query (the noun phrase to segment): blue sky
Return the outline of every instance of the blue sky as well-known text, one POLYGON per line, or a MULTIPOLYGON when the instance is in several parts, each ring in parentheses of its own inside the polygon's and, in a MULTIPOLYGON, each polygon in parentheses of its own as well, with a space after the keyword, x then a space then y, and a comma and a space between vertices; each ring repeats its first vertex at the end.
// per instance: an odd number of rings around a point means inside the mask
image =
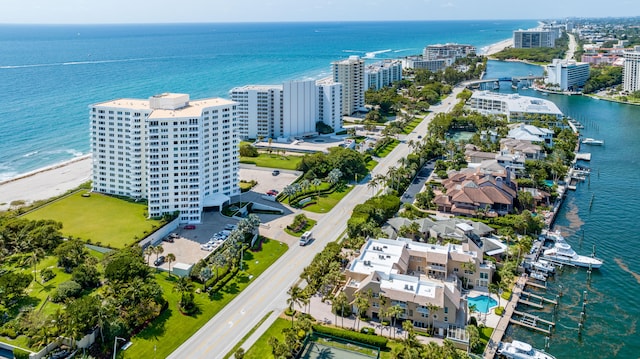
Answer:
POLYGON ((187 22, 259 22, 300 21, 435 20, 496 19, 555 19, 567 17, 605 17, 640 16, 640 1, 636 0, 457 0, 406 0, 402 1, 384 0, 174 0, 1 0, 0 23, 59 23, 63 24, 108 23, 164 23, 187 22))

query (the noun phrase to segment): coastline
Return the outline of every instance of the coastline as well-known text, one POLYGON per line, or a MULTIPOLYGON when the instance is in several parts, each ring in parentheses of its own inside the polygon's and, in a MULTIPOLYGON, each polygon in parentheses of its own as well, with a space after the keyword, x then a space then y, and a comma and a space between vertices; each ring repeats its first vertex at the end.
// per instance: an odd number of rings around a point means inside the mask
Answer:
POLYGON ((513 45, 513 39, 509 38, 482 48, 481 50, 480 48, 480 54, 488 57, 501 51, 508 47, 512 47, 513 45))
POLYGON ((0 182, 0 211, 8 210, 12 201, 24 201, 28 203, 39 200, 44 200, 64 193, 90 180, 92 172, 92 166, 91 153, 63 162, 23 174, 17 176, 13 178, 0 182))

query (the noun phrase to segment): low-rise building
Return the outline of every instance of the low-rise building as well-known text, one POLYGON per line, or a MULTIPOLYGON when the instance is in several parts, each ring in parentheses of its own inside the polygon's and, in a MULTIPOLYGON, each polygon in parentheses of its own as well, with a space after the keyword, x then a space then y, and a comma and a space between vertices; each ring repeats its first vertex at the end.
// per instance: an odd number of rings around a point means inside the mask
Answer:
POLYGON ((472 45, 451 43, 445 44, 439 44, 429 45, 424 48, 423 52, 423 56, 425 60, 433 60, 440 59, 451 58, 455 61, 457 59, 466 57, 471 56, 476 54, 476 47, 472 45))
POLYGON ((506 115, 508 122, 520 122, 529 123, 542 117, 549 119, 554 119, 553 125, 560 126, 562 125, 563 114, 553 102, 547 100, 515 94, 506 94, 487 91, 475 91, 472 95, 468 102, 468 107, 485 115, 506 115))
POLYGON ((494 270, 493 264, 483 262, 482 251, 467 243, 460 245, 449 244, 439 245, 415 242, 405 237, 397 240, 383 239, 370 239, 364 245, 359 256, 353 260, 345 271, 346 283, 343 289, 350 303, 359 295, 369 300, 369 307, 366 314, 373 319, 388 318, 383 312, 394 306, 399 306, 402 310, 398 320, 410 320, 416 328, 432 327, 442 329, 441 334, 452 325, 465 326, 467 316, 467 305, 461 294, 463 277, 466 282, 486 288, 489 284, 494 270))
POLYGON ((539 143, 544 144, 550 147, 554 146, 553 145, 553 138, 554 132, 551 130, 546 128, 542 128, 531 125, 522 123, 518 124, 514 124, 510 126, 510 129, 506 137, 507 139, 511 139, 525 141, 529 141, 535 143, 539 143))
POLYGON ((421 56, 411 56, 402 58, 402 67, 409 69, 422 69, 427 70, 432 72, 436 72, 444 69, 449 66, 453 65, 454 60, 452 58, 436 59, 431 59, 433 60, 426 59, 421 56))

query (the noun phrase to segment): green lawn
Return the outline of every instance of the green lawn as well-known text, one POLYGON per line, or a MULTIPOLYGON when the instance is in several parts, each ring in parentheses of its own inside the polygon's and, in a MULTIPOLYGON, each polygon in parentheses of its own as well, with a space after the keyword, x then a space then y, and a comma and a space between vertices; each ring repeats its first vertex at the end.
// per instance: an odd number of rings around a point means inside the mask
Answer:
POLYGON ((378 151, 377 150, 376 156, 381 158, 385 157, 401 142, 396 139, 392 139, 394 140, 382 148, 378 151))
POLYGON ((337 203, 353 189, 353 186, 343 186, 327 196, 322 194, 318 197, 316 197, 316 203, 305 207, 304 206, 303 210, 316 213, 326 213, 330 211, 337 203))
POLYGON ((285 227, 284 230, 287 233, 295 237, 300 237, 307 231, 311 230, 311 228, 318 222, 316 221, 308 218, 305 227, 300 230, 301 231, 295 232, 285 227))
POLYGON ((480 340, 482 344, 481 345, 482 349, 484 350, 494 330, 494 328, 486 327, 480 328, 479 326, 479 334, 480 340))
POLYGON ((291 321, 283 318, 277 318, 275 322, 268 329, 245 354, 244 359, 269 359, 274 358, 271 347, 268 343, 269 338, 274 336, 281 340, 285 339, 282 334, 283 329, 291 327, 291 321))
POLYGON ((372 159, 371 160, 367 162, 366 167, 369 171, 370 172, 377 166, 378 162, 372 159))
POLYGON ((236 278, 228 283, 216 296, 212 301, 206 293, 196 294, 195 300, 201 312, 195 316, 184 316, 177 310, 177 303, 180 295, 172 290, 175 277, 169 278, 167 273, 156 274, 156 278, 163 289, 165 298, 169 301, 168 308, 146 328, 130 340, 134 344, 124 352, 124 358, 165 358, 199 329, 222 309, 282 255, 288 248, 286 244, 273 240, 266 240, 262 245, 262 251, 258 252, 245 251, 243 265, 244 271, 240 272, 236 278))
POLYGON ((423 118, 422 117, 418 117, 404 127, 402 133, 407 134, 411 133, 415 128, 416 127, 422 122, 423 118))
POLYGON ((136 242, 136 238, 141 239, 160 225, 160 221, 152 220, 146 218, 147 205, 142 203, 135 203, 96 193, 91 193, 89 197, 81 197, 85 191, 81 191, 39 208, 29 213, 23 217, 31 220, 52 219, 63 223, 62 233, 66 236, 71 236, 85 240, 89 239, 95 244, 117 248, 121 248, 136 242))
POLYGON ((240 163, 249 164, 254 164, 260 167, 276 168, 280 169, 295 170, 302 159, 302 156, 298 156, 292 155, 285 156, 274 154, 260 153, 258 157, 240 157, 240 163))

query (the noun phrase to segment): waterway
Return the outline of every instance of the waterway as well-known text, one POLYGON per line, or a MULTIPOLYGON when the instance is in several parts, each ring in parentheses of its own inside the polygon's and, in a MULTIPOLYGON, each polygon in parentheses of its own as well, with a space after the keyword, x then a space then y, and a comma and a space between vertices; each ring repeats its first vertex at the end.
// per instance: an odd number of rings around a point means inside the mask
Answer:
MULTIPOLYGON (((585 127, 581 132, 582 136, 605 140, 605 146, 583 146, 581 152, 592 152, 591 163, 580 163, 592 168, 591 178, 568 193, 554 227, 561 230, 569 244, 580 254, 589 255, 595 246, 597 256, 605 261, 603 268, 594 271, 588 282, 586 269, 566 268, 549 282, 549 290, 537 293, 553 299, 560 291, 564 292, 555 317, 551 306, 543 310, 521 307, 519 309, 557 323, 549 342, 549 352, 559 358, 638 358, 640 354, 640 337, 637 333, 640 314, 640 249, 639 245, 640 165, 640 107, 592 99, 581 96, 542 95, 534 90, 520 90, 519 94, 551 100, 566 114, 582 122, 585 127), (581 335, 578 329, 585 290, 587 295, 586 318, 581 335)), ((487 77, 540 75, 543 71, 539 66, 491 61, 488 66, 487 77)), ((513 339, 526 341, 539 348, 545 348, 545 336, 511 324, 505 340, 513 339)), ((506 82, 500 87, 500 92, 514 92, 506 82)))

